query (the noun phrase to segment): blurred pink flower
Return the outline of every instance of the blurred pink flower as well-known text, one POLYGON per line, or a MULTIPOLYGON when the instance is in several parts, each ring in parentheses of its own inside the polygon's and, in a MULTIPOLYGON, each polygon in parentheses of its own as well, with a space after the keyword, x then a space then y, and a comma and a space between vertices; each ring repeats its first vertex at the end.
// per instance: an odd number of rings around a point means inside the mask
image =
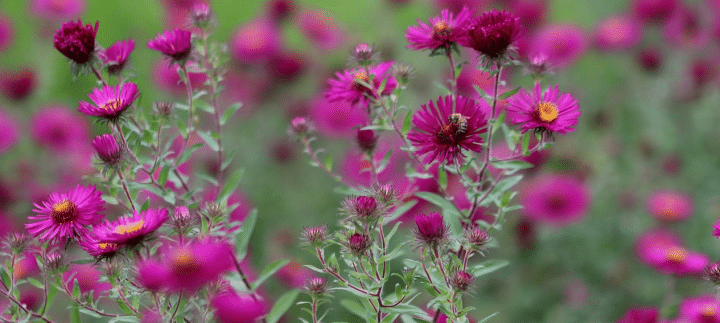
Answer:
POLYGON ((547 14, 548 0, 515 0, 511 1, 509 11, 518 16, 521 26, 527 30, 534 30, 542 24, 547 14))
POLYGON ((565 175, 546 174, 540 176, 525 184, 521 189, 520 203, 524 208, 523 212, 526 216, 539 222, 544 222, 559 226, 567 225, 581 220, 586 214, 590 206, 591 198, 588 187, 583 183, 574 177, 565 175))
POLYGON ((19 138, 19 126, 14 119, 4 108, 0 108, 0 155, 4 153, 14 146, 17 142, 19 138))
POLYGON ((42 19, 54 21, 64 21, 79 18, 84 12, 86 4, 84 0, 64 0, 60 1, 56 0, 32 0, 30 7, 32 13, 42 19))
POLYGON ((4 51, 12 45, 14 36, 14 31, 10 19, 6 17, 0 16, 0 52, 4 51))
POLYGON ((651 307, 644 307, 642 308, 632 308, 627 311, 624 316, 619 319, 616 323, 658 323, 659 312, 657 308, 651 307))
POLYGON ((321 95, 315 98, 311 103, 310 119, 319 133, 325 136, 333 138, 353 138, 355 134, 356 128, 368 124, 368 119, 367 114, 364 110, 353 107, 351 103, 347 101, 330 102, 321 95))
POLYGON ((693 211, 693 204, 692 199, 688 196, 679 192, 670 190, 661 190, 653 193, 647 198, 646 203, 647 211, 655 218, 662 221, 679 221, 684 220, 691 216, 693 211))
POLYGON ((587 48, 587 43, 586 36, 583 30, 574 25, 560 24, 546 26, 536 32, 531 39, 527 53, 530 58, 536 55, 545 55, 551 66, 558 68, 562 68, 570 66, 584 54, 587 48))
POLYGON ((678 276, 691 275, 698 275, 702 274, 704 269, 710 262, 709 257, 703 254, 694 252, 682 246, 682 242, 674 233, 660 229, 656 229, 647 232, 639 237, 635 248, 637 254, 641 261, 654 268, 664 274, 670 274, 678 276))
POLYGON ((433 0, 433 3, 438 10, 449 9, 451 13, 457 14, 461 11, 463 7, 470 8, 473 12, 482 8, 487 1, 485 0, 433 0))
POLYGON ((30 252, 25 252, 22 259, 16 261, 13 267, 13 277, 16 281, 26 279, 34 276, 40 273, 40 269, 34 254, 30 252))
POLYGON ((320 10, 304 9, 299 14, 297 21, 298 26, 300 30, 311 43, 323 51, 331 51, 337 49, 343 44, 345 37, 345 33, 330 15, 320 10))
POLYGON ((94 293, 94 298, 97 299, 100 294, 111 289, 112 287, 110 283, 106 282, 100 282, 101 272, 95 268, 94 264, 70 264, 70 265, 67 271, 63 273, 63 280, 69 292, 73 290, 74 283, 76 280, 82 294, 90 292, 94 293))
POLYGON ((89 146, 89 128, 88 121, 84 118, 76 114, 70 112, 70 109, 63 106, 56 105, 40 109, 31 119, 31 137, 42 146, 50 149, 55 152, 66 153, 76 153, 79 146, 89 146))
POLYGON ((276 273, 276 277, 286 286, 293 289, 299 289, 303 287, 307 281, 313 277, 313 272, 309 269, 303 266, 303 264, 298 260, 293 260, 284 266, 276 273))
POLYGON ((638 62, 641 68, 649 72, 656 72, 660 67, 662 63, 662 56, 659 49, 654 48, 643 48, 638 54, 638 62))
POLYGON ((187 291, 193 292, 210 282, 218 279, 222 274, 233 266, 233 260, 234 254, 232 246, 226 242, 208 239, 209 240, 194 240, 186 244, 179 244, 172 246, 168 246, 161 252, 164 260, 163 264, 167 268, 166 272, 155 273, 158 275, 168 273, 164 278, 164 284, 169 290, 174 292, 187 291))
POLYGON ((215 318, 222 323, 245 323, 254 322, 266 313, 267 309, 267 305, 250 295, 238 294, 233 290, 226 290, 214 296, 210 302, 215 310, 215 318))
POLYGON ((667 20, 674 12, 678 5, 678 0, 633 0, 631 6, 633 12, 641 21, 648 22, 661 22, 667 20))
POLYGON ((280 31, 276 25, 270 20, 266 19, 257 19, 239 27, 234 33, 230 42, 230 50, 233 57, 239 62, 247 64, 253 64, 259 61, 264 61, 276 55, 280 52, 282 45, 282 40, 280 31))
POLYGON ((37 85, 36 83, 37 79, 35 71, 30 68, 24 68, 14 71, 3 71, 2 75, 0 75, 0 91, 3 95, 12 100, 19 101, 23 100, 30 96, 34 91, 37 85))
POLYGON ((682 300, 679 307, 679 319, 683 322, 720 323, 720 302, 715 295, 700 295, 702 296, 689 297, 682 300))
POLYGON ((595 30, 594 41, 597 47, 603 50, 623 50, 631 48, 635 46, 641 41, 642 35, 642 30, 643 26, 637 21, 632 18, 625 16, 617 15, 608 17, 603 20, 596 26, 595 30))
MULTIPOLYGON (((179 66, 175 65, 170 67, 162 60, 158 60, 155 64, 153 70, 153 77, 156 86, 162 90, 166 91, 178 96, 187 95, 185 84, 181 82, 180 78, 177 72, 179 66)), ((200 73, 197 65, 188 61, 187 68, 189 73, 189 80, 194 90, 197 90, 202 87, 207 77, 204 73, 200 73)))
POLYGON ((671 18, 666 20, 663 26, 663 35, 666 41, 671 45, 682 48, 700 49, 704 47, 708 42, 711 35, 709 27, 704 25, 699 14, 692 9, 684 7, 679 7, 675 12, 671 18))

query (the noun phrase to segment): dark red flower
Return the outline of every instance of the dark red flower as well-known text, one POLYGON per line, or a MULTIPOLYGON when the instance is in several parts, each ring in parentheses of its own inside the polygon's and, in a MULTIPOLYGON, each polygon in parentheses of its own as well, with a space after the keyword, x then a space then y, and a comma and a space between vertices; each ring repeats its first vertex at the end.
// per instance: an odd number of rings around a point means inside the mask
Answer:
POLYGON ((417 227, 414 233, 419 242, 429 246, 434 247, 447 240, 448 228, 444 223, 443 216, 436 212, 434 212, 427 215, 423 214, 415 216, 415 220, 417 227))
POLYGON ((87 62, 92 58, 95 51, 95 39, 100 21, 96 21, 95 27, 89 24, 84 26, 79 18, 77 22, 71 21, 63 23, 60 30, 56 30, 54 37, 54 47, 64 55, 78 64, 83 64, 87 62))
POLYGON ((514 15, 504 11, 494 10, 485 13, 469 22, 465 29, 468 37, 461 41, 461 45, 472 48, 491 59, 497 59, 504 55, 509 47, 520 37, 522 28, 519 23, 519 18, 514 15))

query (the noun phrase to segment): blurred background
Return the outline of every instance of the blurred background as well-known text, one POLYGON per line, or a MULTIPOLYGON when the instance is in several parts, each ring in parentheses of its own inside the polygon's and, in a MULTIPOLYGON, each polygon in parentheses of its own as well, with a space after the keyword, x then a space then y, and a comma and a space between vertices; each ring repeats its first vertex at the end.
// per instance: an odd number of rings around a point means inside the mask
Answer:
MULTIPOLYGON (((326 103, 322 94, 330 77, 347 67, 349 51, 360 42, 376 45, 382 60, 413 65, 414 73, 399 102, 412 110, 437 97, 450 73, 446 59, 407 49, 406 28, 437 15, 446 8, 456 12, 465 4, 477 14, 492 8, 503 8, 519 16, 526 32, 517 45, 521 62, 530 63, 537 53, 544 53, 553 74, 541 81, 544 86, 559 84, 560 91, 573 94, 583 111, 576 132, 560 137, 550 150, 531 156, 536 167, 527 171, 519 201, 533 191, 557 193, 544 179, 557 175, 583 185, 590 201, 578 218, 568 222, 547 221, 522 211, 513 212, 503 230, 494 234, 499 248, 488 251, 488 258, 510 260, 510 265, 476 283, 468 301, 478 309, 470 316, 477 320, 499 311, 489 322, 614 322, 632 307, 653 306, 667 318, 675 317, 684 298, 714 293, 697 268, 673 274, 646 254, 646 241, 669 240, 703 259, 699 268, 718 258, 718 243, 711 229, 720 214, 720 95, 719 89, 720 1, 662 0, 615 1, 535 0, 377 0, 367 1, 271 0, 211 1, 218 25, 211 39, 227 44, 228 69, 221 99, 224 108, 239 100, 243 106, 222 132, 226 151, 238 150, 230 170, 241 167, 246 170, 239 192, 230 199, 241 204, 234 217, 241 220, 252 207, 259 210, 258 224, 251 243, 251 265, 257 270, 274 259, 288 258, 292 260, 263 291, 272 300, 289 288, 299 288, 311 274, 304 266, 318 261, 300 246, 301 227, 322 224, 337 225, 342 185, 308 163, 308 157, 286 131, 292 117, 307 116, 314 122, 318 138, 312 145, 326 150, 345 185, 368 185, 370 181, 355 141, 356 126, 368 123, 365 114, 344 103, 326 103)), ((20 0, 0 3, 0 234, 24 229, 25 218, 31 214, 32 205, 53 191, 73 187, 93 172, 91 139, 107 130, 77 112, 77 105, 96 84, 92 75, 72 78, 67 59, 53 48, 52 34, 65 21, 81 18, 84 23, 100 22, 96 43, 105 48, 122 39, 136 40, 129 67, 141 92, 139 107, 149 109, 158 101, 184 102, 184 89, 158 53, 146 48, 147 41, 166 29, 187 26, 187 14, 195 0, 131 1, 20 0)), ((430 184, 403 179, 407 158, 393 133, 380 133, 378 160, 390 149, 396 151, 379 180, 393 183, 407 192, 435 189, 430 184)), ((489 89, 493 82, 474 68, 476 54, 461 49, 461 60, 468 61, 457 83, 460 94, 480 98, 472 86, 489 89)), ((218 169, 209 151, 200 150, 191 161, 192 171, 208 174, 218 169)), ((509 88, 534 84, 526 69, 519 65, 503 74, 509 88)), ((345 292, 337 292, 327 321, 361 322, 338 304, 345 292)), ((402 218, 409 238, 413 215, 435 210, 422 202, 402 218)), ((308 316, 295 306, 286 317, 289 323, 308 316)), ((465 197, 460 184, 451 182, 460 199, 465 197)), ((201 74, 190 78, 198 88, 204 80, 201 74)), ((498 148, 497 156, 510 153, 498 148)))

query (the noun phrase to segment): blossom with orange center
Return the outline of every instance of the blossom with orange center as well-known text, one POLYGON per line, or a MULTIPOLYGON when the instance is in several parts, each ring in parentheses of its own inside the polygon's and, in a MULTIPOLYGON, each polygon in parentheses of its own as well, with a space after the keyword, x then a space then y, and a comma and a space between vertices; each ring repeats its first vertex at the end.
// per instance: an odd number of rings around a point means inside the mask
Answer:
POLYGON ((688 196, 679 192, 670 190, 661 190, 653 193, 648 197, 646 203, 647 211, 655 218, 662 221, 679 221, 684 220, 691 216, 693 212, 693 204, 692 199, 688 196))
POLYGON ((720 323, 720 301, 713 295, 701 295, 699 296, 685 298, 680 304, 679 309, 679 316, 677 322, 692 322, 715 323, 720 323))
POLYGON ((405 37, 410 44, 406 48, 417 50, 422 50, 429 49, 434 51, 441 49, 447 50, 452 48, 455 44, 467 35, 463 28, 471 16, 471 11, 466 7, 464 7, 455 17, 449 9, 442 10, 440 16, 436 16, 429 19, 429 26, 418 19, 418 25, 409 26, 406 32, 405 37))
POLYGON ((325 97, 329 102, 344 101, 349 102, 355 105, 359 103, 361 107, 367 107, 372 100, 376 100, 381 96, 387 96, 391 94, 397 86, 397 80, 389 73, 394 62, 390 61, 367 67, 367 69, 353 69, 335 73, 336 77, 328 80, 329 88, 325 93, 325 97), (385 84, 381 92, 380 85, 385 84), (358 83, 361 81, 366 84, 358 83))
POLYGON ((149 209, 141 212, 134 211, 133 216, 129 217, 122 217, 112 222, 106 222, 101 226, 95 229, 95 233, 97 236, 97 241, 101 243, 108 243, 133 248, 147 240, 151 234, 160 228, 160 226, 168 220, 168 209, 149 209))
POLYGON ((88 95, 95 105, 85 101, 81 101, 78 107, 78 111, 89 115, 99 117, 109 122, 116 122, 122 115, 127 108, 131 106, 134 101, 139 95, 137 85, 130 82, 113 86, 104 85, 102 89, 94 88, 92 92, 88 95))
POLYGON ((104 210, 104 202, 101 197, 102 193, 96 190, 94 186, 83 187, 78 184, 75 188, 66 193, 52 193, 47 200, 35 204, 33 210, 36 214, 27 218, 30 220, 40 220, 25 225, 29 233, 43 242, 65 238, 75 238, 87 236, 87 226, 98 223, 104 216, 101 212, 104 210))
POLYGON ((678 276, 693 275, 701 275, 704 271, 705 267, 710 263, 709 257, 703 254, 695 252, 684 247, 679 239, 672 233, 668 231, 656 230, 645 234, 640 238, 636 247, 636 251, 641 261, 653 267, 661 273, 678 276))
POLYGON ((507 114, 507 118, 512 122, 518 125, 523 133, 529 130, 553 132, 564 134, 575 130, 574 126, 578 123, 578 119, 581 114, 577 101, 570 94, 564 93, 559 93, 557 85, 543 92, 539 83, 537 83, 532 92, 523 90, 511 98, 506 108, 507 114))

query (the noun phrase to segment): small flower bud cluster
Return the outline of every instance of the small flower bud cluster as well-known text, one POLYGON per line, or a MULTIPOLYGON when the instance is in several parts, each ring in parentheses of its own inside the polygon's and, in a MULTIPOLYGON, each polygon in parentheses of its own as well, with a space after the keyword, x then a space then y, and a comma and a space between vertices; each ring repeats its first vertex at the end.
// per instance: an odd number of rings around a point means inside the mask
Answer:
POLYGON ((469 288, 472 283, 474 279, 472 275, 466 272, 461 270, 456 272, 450 279, 450 283, 456 290, 461 291, 465 291, 469 288))
POLYGON ((368 66, 374 63, 377 59, 379 53, 376 46, 365 43, 361 43, 356 46, 352 51, 350 57, 353 63, 363 67, 368 66))
POLYGON ((326 240, 328 234, 327 231, 327 225, 320 225, 322 226, 310 227, 303 227, 303 235, 307 243, 314 248, 319 249, 317 248, 322 248, 326 240))

